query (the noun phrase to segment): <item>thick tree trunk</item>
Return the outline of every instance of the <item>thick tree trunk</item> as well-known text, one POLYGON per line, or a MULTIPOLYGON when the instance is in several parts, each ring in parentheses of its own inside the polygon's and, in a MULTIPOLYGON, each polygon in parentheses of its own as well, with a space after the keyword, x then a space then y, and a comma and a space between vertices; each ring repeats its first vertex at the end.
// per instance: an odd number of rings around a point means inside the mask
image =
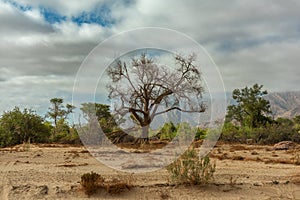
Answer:
POLYGON ((142 127, 142 132, 141 137, 137 138, 136 139, 135 143, 138 144, 136 143, 142 144, 149 143, 149 125, 145 126, 142 127))
POLYGON ((143 126, 142 129, 142 133, 141 138, 144 139, 148 138, 149 134, 149 125, 145 126, 143 126))

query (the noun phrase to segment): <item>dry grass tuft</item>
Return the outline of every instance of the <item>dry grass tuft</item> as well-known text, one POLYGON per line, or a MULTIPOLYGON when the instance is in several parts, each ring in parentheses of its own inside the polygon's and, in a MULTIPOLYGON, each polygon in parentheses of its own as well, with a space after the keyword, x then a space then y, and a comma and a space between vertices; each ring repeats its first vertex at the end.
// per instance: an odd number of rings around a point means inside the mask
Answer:
POLYGON ((168 172, 169 171, 172 181, 173 181, 178 184, 183 184, 202 185, 207 184, 212 178, 213 180, 213 173, 214 175, 216 165, 211 163, 209 157, 199 158, 199 156, 194 148, 191 148, 186 151, 181 157, 167 167, 168 172))

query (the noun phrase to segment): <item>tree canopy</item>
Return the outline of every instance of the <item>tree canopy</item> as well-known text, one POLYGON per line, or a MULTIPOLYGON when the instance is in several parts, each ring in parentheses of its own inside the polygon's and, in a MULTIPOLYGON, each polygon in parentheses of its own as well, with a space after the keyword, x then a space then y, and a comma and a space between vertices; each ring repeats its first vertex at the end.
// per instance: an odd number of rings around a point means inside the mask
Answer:
POLYGON ((37 115, 34 111, 29 109, 25 109, 22 111, 16 106, 12 111, 4 112, 0 120, 0 125, 1 129, 0 132, 0 136, 1 146, 4 146, 18 144, 29 141, 36 142, 46 142, 50 134, 50 128, 44 124, 44 120, 41 116, 37 115))
POLYGON ((265 90, 262 91, 263 85, 254 84, 252 87, 246 87, 242 89, 237 89, 233 90, 232 97, 235 101, 235 105, 231 105, 227 107, 228 112, 226 118, 227 121, 237 120, 242 126, 246 126, 251 128, 255 128, 265 124, 271 121, 270 117, 267 115, 271 114, 270 104, 268 100, 262 98, 269 93, 265 90))
POLYGON ((59 130, 58 129, 62 128, 66 125, 65 122, 66 119, 70 113, 72 113, 75 108, 73 105, 67 104, 64 107, 63 102, 64 102, 62 98, 53 98, 50 100, 51 106, 50 108, 49 106, 49 110, 47 114, 49 118, 53 119, 55 128, 54 128, 53 132, 54 136, 59 130))
POLYGON ((108 105, 97 103, 82 103, 81 106, 80 110, 82 111, 83 115, 84 118, 89 122, 91 122, 95 116, 95 119, 96 117, 98 122, 99 122, 103 132, 106 133, 112 131, 112 130, 116 125, 115 121, 110 111, 110 106, 108 105))

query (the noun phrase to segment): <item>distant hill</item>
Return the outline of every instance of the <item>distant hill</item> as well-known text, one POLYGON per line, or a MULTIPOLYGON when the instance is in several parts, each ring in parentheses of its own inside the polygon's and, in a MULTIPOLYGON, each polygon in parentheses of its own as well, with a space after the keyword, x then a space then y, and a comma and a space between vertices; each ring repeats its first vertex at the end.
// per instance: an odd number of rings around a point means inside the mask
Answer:
POLYGON ((281 117, 292 118, 297 115, 300 115, 300 91, 296 92, 285 92, 271 93, 266 96, 266 99, 270 101, 270 102, 274 117, 276 118, 281 117))

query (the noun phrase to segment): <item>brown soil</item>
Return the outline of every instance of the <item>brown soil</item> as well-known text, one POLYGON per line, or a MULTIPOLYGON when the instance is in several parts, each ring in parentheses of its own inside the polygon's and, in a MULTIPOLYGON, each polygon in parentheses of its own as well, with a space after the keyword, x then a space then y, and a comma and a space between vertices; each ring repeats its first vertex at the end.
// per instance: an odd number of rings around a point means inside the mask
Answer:
MULTIPOLYGON (((82 146, 54 145, 35 145, 25 146, 20 145, 12 148, 0 149, 0 200, 31 199, 67 199, 169 199, 271 199, 300 199, 300 153, 299 144, 294 150, 273 151, 271 146, 242 145, 238 144, 233 145, 223 144, 219 144, 214 148, 210 154, 211 159, 216 162, 216 169, 215 178, 209 185, 203 186, 175 186, 169 183, 168 172, 164 169, 153 172, 128 174, 128 173, 117 171, 107 167, 91 156, 89 152, 82 146), (91 171, 96 172, 108 180, 116 178, 120 180, 125 180, 132 176, 133 180, 133 187, 119 194, 110 194, 104 191, 101 191, 89 197, 85 194, 80 184, 81 175, 91 171)), ((110 159, 120 159, 122 158, 112 157, 110 159)))

